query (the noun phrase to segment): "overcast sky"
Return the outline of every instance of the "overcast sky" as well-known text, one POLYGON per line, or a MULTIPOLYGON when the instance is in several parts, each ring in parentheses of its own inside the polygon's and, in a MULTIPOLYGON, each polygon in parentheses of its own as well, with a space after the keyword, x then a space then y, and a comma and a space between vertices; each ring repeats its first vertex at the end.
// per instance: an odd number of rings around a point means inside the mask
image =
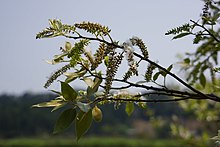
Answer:
MULTIPOLYGON (((122 42, 133 36, 137 36, 143 39, 148 47, 149 52, 152 60, 158 60, 160 64, 166 66, 177 61, 176 54, 195 49, 191 42, 191 38, 182 39, 177 41, 171 41, 171 36, 165 36, 164 33, 171 28, 181 25, 187 22, 191 19, 197 20, 199 18, 203 4, 201 0, 138 0, 134 1, 128 0, 117 0, 113 1, 101 0, 65 0, 61 1, 55 0, 40 0, 36 1, 32 0, 1 0, 0 7, 0 31, 1 35, 0 44, 0 93, 21 94, 25 92, 41 92, 46 91, 43 86, 48 76, 58 67, 49 65, 44 60, 52 59, 53 55, 59 53, 59 47, 64 45, 65 38, 46 39, 36 40, 34 35, 48 26, 48 19, 58 18, 64 23, 72 24, 76 22, 87 21, 96 22, 107 26, 112 30, 111 34, 114 39, 122 42)), ((55 83, 54 88, 59 87, 55 83)))

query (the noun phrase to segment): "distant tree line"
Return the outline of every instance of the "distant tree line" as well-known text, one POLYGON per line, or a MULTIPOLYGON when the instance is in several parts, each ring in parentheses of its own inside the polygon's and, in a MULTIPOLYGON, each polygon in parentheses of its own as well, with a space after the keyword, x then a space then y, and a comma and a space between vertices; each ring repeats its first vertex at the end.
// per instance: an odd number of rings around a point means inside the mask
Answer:
MULTIPOLYGON (((19 96, 12 95, 8 95, 4 94, 0 96, 0 138, 9 138, 23 136, 33 136, 52 135, 53 128, 57 118, 62 111, 62 109, 58 111, 54 112, 50 112, 52 108, 46 108, 42 109, 32 108, 30 107, 34 104, 53 99, 57 96, 49 93, 45 94, 36 94, 26 93, 19 96), (47 133, 50 132, 50 134, 47 133)), ((131 117, 127 117, 127 115, 123 108, 126 106, 122 106, 117 110, 115 111, 113 105, 106 105, 101 109, 105 111, 105 115, 103 116, 103 120, 100 124, 94 123, 87 135, 126 135, 126 131, 130 128, 132 124, 136 119, 148 121, 150 113, 148 112, 154 113, 154 115, 170 119, 170 116, 175 115, 182 115, 184 118, 186 115, 178 105, 168 104, 161 104, 159 103, 155 104, 153 103, 148 105, 149 109, 146 109, 146 111, 142 111, 136 108, 131 117)), ((162 129, 157 129, 160 130, 159 137, 166 137, 170 136, 169 131, 162 129)), ((62 135, 74 135, 74 127, 71 128, 62 135)))

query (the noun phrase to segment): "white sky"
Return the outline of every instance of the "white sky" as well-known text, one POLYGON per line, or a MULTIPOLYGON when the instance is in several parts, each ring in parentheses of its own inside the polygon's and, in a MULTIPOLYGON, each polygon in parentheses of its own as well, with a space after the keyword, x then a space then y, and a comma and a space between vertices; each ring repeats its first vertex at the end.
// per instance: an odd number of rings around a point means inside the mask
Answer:
MULTIPOLYGON (((122 42, 133 36, 137 36, 143 39, 148 47, 149 53, 152 60, 158 60, 161 65, 167 66, 177 61, 176 54, 195 49, 193 45, 190 37, 176 41, 171 41, 171 36, 165 36, 166 31, 172 28, 183 24, 187 22, 191 19, 197 20, 201 12, 204 3, 200 0, 135 0, 137 1, 121 0, 110 1, 104 0, 65 0, 61 1, 55 0, 40 0, 36 1, 30 0, 1 0, 0 5, 0 31, 1 35, 0 44, 0 94, 7 93, 20 94, 27 91, 34 92, 40 92, 47 91, 42 87, 50 74, 59 67, 49 65, 43 60, 52 59, 53 55, 59 53, 59 47, 65 43, 65 38, 46 39, 36 40, 34 35, 48 26, 48 19, 58 18, 64 23, 72 24, 76 22, 87 21, 96 22, 107 26, 112 30, 111 34, 114 39, 122 42)), ((57 88, 59 84, 54 84, 52 88, 57 88)))

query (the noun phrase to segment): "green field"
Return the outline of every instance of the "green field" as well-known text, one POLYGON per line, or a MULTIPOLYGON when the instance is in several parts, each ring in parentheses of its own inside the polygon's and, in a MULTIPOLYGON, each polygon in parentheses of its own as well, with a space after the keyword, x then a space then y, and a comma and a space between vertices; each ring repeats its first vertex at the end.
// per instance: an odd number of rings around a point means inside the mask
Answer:
MULTIPOLYGON (((102 138, 104 137, 91 137, 83 138, 77 143, 74 138, 72 139, 70 138, 66 139, 62 138, 58 138, 54 137, 56 138, 25 138, 5 139, 0 139, 0 146, 30 146, 32 147, 37 146, 35 147, 44 146, 64 146, 83 147, 89 146, 98 147, 103 147, 107 146, 116 147, 137 147, 141 146, 146 147, 173 147, 198 146, 196 145, 191 145, 187 143, 180 140, 146 140, 142 139, 122 138, 114 137, 112 138, 108 137, 102 138)), ((206 146, 208 145, 203 145, 206 146)))

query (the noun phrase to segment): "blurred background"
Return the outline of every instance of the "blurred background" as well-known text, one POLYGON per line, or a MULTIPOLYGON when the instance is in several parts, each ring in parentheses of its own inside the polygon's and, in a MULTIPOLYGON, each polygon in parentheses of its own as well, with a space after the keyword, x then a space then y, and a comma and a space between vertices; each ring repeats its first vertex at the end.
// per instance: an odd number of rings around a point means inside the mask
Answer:
MULTIPOLYGON (((64 23, 69 24, 73 24, 77 22, 87 21, 96 22, 107 26, 112 30, 111 34, 114 39, 122 43, 133 36, 137 36, 143 39, 147 46, 152 60, 157 61, 163 66, 167 66, 178 61, 176 55, 195 49, 193 45, 190 37, 175 41, 171 41, 170 37, 164 35, 167 30, 183 24, 192 19, 196 21, 199 17, 204 4, 201 0, 191 0, 147 1, 143 0, 131 1, 124 0, 112 1, 98 0, 88 1, 84 0, 76 1, 69 0, 61 1, 48 0, 46 1, 40 0, 36 1, 24 0, 20 1, 2 0, 0 6, 0 17, 1 21, 0 30, 1 35, 0 56, 0 137, 2 141, 13 138, 38 137, 61 137, 62 135, 54 136, 52 136, 53 127, 60 111, 51 114, 50 109, 31 109, 31 105, 54 98, 56 96, 49 93, 43 86, 47 79, 58 67, 49 65, 44 61, 52 59, 54 55, 59 53, 59 48, 65 44, 65 38, 59 38, 36 40, 35 38, 37 33, 48 26, 48 19, 59 19, 64 23)), ((102 108, 104 112, 104 120, 98 124, 94 123, 87 136, 112 136, 116 137, 121 136, 131 138, 137 138, 146 140, 153 139, 164 139, 171 138, 169 119, 176 119, 169 116, 181 115, 184 118, 191 114, 186 114, 182 109, 175 105, 169 104, 150 104, 148 111, 144 111, 136 109, 134 113, 130 118, 126 116, 123 106, 115 113, 113 105, 108 105, 102 108), (151 117, 154 113, 157 118, 151 117)), ((66 137, 74 138, 74 127, 63 134, 66 137)), ((54 82, 50 89, 59 89, 59 83, 54 82)), ((79 89, 84 87, 72 84, 74 87, 79 89)), ((198 123, 188 120, 187 123, 191 124, 198 123)), ((191 129, 197 129, 198 125, 191 129)))

